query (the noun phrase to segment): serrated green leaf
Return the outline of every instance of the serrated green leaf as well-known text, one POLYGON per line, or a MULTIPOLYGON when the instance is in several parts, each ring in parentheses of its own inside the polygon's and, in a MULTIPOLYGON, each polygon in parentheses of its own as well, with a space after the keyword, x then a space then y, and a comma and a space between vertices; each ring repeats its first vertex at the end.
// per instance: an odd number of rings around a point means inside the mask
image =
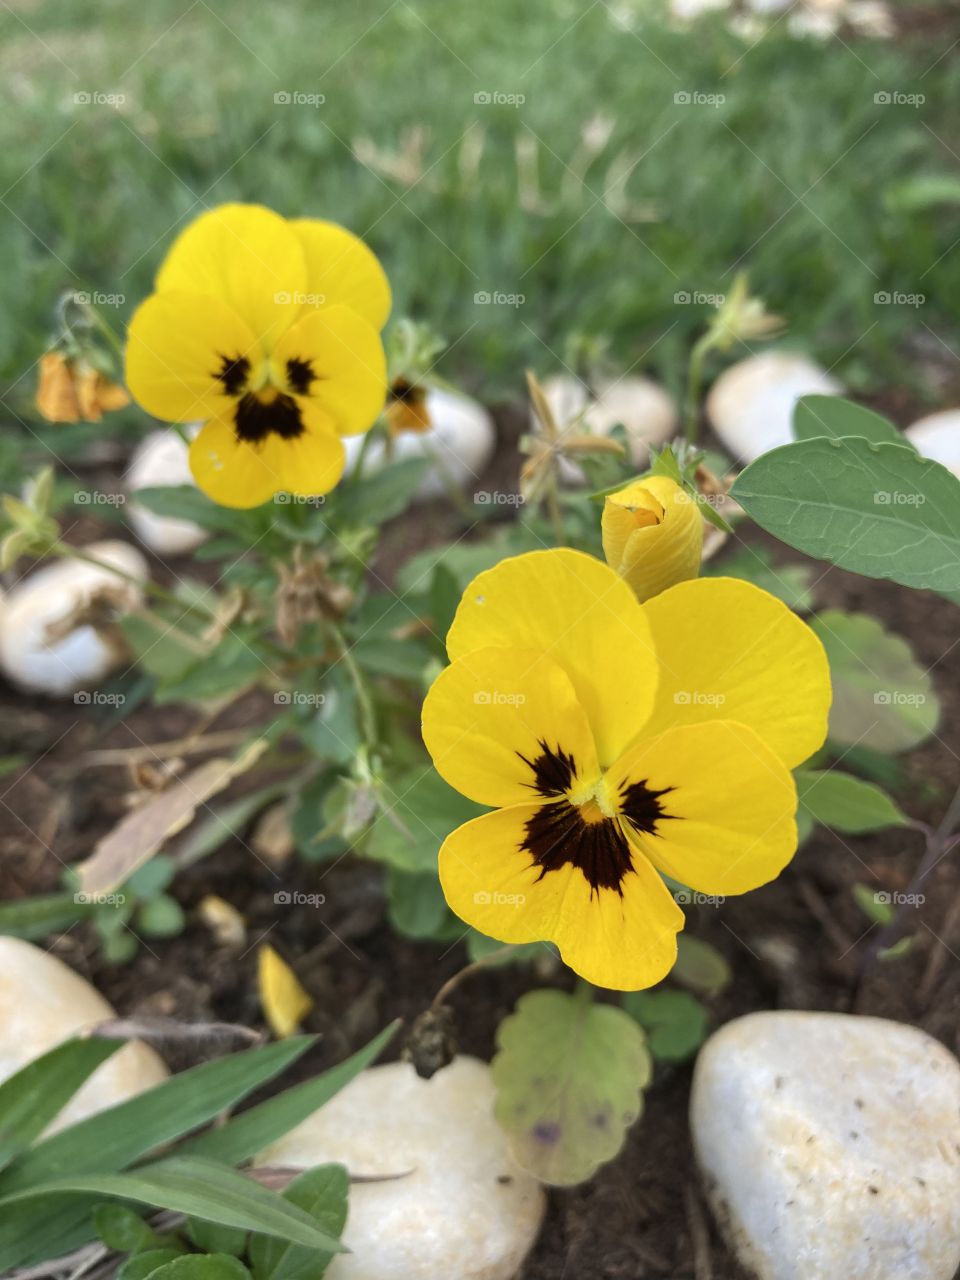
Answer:
POLYGON ((651 1060, 642 1031, 628 1014, 614 1006, 594 1004, 583 991, 572 996, 560 991, 537 990, 520 998, 515 1012, 501 1023, 497 1034, 498 1052, 491 1065, 496 1090, 495 1115, 510 1138, 511 1151, 519 1164, 545 1183, 568 1186, 583 1181, 620 1151, 626 1132, 642 1111, 642 1094, 651 1076, 651 1060))
POLYGON ((830 741, 843 745, 867 747, 875 751, 900 752, 918 745, 935 730, 939 716, 939 705, 929 673, 918 664, 905 640, 891 633, 869 615, 830 610, 818 615, 809 622, 823 643, 829 660, 833 697, 829 720, 830 741))
POLYGON ((892 580, 911 587, 948 591, 960 590, 960 480, 939 463, 921 457, 906 445, 874 444, 856 436, 839 439, 818 438, 782 446, 761 456, 743 471, 730 492, 760 526, 800 551, 866 576, 892 580))
POLYGON ((197 1155, 236 1165, 250 1158, 294 1128, 328 1101, 377 1057, 399 1028, 399 1022, 393 1022, 362 1049, 343 1062, 314 1078, 295 1086, 229 1120, 223 1125, 187 1140, 177 1150, 183 1154, 197 1155))
POLYGON ((909 441, 892 422, 871 410, 841 397, 812 394, 801 398, 794 409, 793 428, 795 438, 799 441, 825 437, 833 438, 860 437, 875 443, 895 443, 914 449, 909 441))
POLYGON ((819 824, 845 834, 860 834, 906 824, 907 819, 889 795, 874 784, 834 770, 798 770, 795 775, 800 806, 819 824))
MULTIPOLYGON (((334 1238, 339 1238, 346 1222, 349 1185, 349 1174, 341 1164, 327 1164, 306 1171, 295 1178, 284 1192, 284 1197, 309 1215, 323 1231, 334 1238)), ((250 1258, 255 1280, 320 1280, 334 1255, 262 1236, 253 1236, 250 1245, 250 1258)))
POLYGON ((25 1065, 0 1084, 0 1169, 5 1168, 13 1159, 30 1146, 99 1066, 121 1047, 122 1041, 91 1037, 67 1040, 25 1065))
POLYGON ((623 1009, 644 1028, 651 1053, 660 1061, 678 1063, 686 1060, 694 1054, 706 1038, 708 1023, 706 1011, 699 1001, 687 992, 663 989, 654 991, 641 991, 626 993, 622 1000, 623 1009))
POLYGON ((709 996, 717 995, 726 989, 732 980, 730 967, 723 955, 711 945, 687 933, 682 933, 677 937, 678 950, 676 963, 670 973, 670 977, 698 994, 709 996))

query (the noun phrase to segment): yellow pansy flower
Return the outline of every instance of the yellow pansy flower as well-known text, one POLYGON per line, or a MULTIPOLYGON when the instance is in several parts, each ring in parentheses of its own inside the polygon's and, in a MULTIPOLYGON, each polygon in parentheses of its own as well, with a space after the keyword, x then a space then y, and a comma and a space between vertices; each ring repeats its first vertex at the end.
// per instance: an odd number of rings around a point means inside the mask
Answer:
POLYGON ((434 682, 423 705, 423 738, 438 771, 456 791, 494 809, 456 829, 443 843, 438 864, 448 905, 468 924, 505 943, 553 940, 570 968, 597 985, 627 990, 651 986, 671 971, 684 918, 660 873, 707 895, 741 894, 776 877, 796 850, 796 791, 790 770, 822 745, 831 693, 826 656, 814 632, 774 596, 742 580, 717 578, 684 581, 642 604, 612 568, 592 557, 567 548, 512 557, 478 576, 465 591, 446 641, 451 663, 434 682))
POLYGON ((650 476, 633 482, 605 498, 601 524, 603 549, 607 563, 628 582, 641 602, 681 581, 696 577, 699 570, 703 541, 703 521, 696 500, 674 481, 667 476, 650 476))
POLYGON ((366 432, 381 411, 386 393, 386 367, 380 332, 390 310, 390 287, 375 255, 356 237, 336 224, 310 219, 287 220, 260 205, 228 204, 200 216, 178 236, 158 274, 154 292, 138 309, 131 320, 126 357, 126 381, 136 399, 150 413, 169 422, 205 422, 190 448, 190 466, 197 483, 215 502, 232 507, 256 507, 282 489, 303 496, 327 493, 341 477, 345 458, 341 436, 366 432))

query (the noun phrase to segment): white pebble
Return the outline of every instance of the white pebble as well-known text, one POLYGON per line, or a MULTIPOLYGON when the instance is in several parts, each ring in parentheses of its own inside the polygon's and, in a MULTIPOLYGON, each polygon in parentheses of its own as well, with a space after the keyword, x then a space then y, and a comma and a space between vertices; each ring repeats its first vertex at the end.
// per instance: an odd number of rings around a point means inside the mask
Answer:
POLYGON ((840 394, 843 388, 840 383, 814 362, 803 356, 779 352, 768 352, 746 359, 728 368, 714 383, 707 398, 707 414, 717 436, 737 458, 749 463, 769 450, 793 441, 792 420, 794 407, 802 396, 810 394, 840 394))
POLYGON ((949 409, 929 415, 919 420, 906 429, 905 435, 923 456, 939 462, 960 477, 960 409, 949 409))
MULTIPOLYGON (((195 484, 189 466, 187 445, 175 430, 158 430, 145 437, 133 454, 126 476, 126 485, 130 495, 148 487, 174 487, 195 484)), ((159 556, 185 554, 199 546, 209 536, 206 530, 190 520, 157 515, 138 502, 131 502, 128 509, 129 520, 138 538, 159 556)), ((190 428, 190 434, 195 434, 198 427, 190 428)))
POLYGON ((824 1013, 764 1012, 737 1018, 718 1031, 701 1050, 693 1080, 691 1119, 694 1147, 715 1213, 747 1271, 763 1280, 952 1280, 960 1260, 960 1064, 946 1048, 915 1027, 876 1018, 824 1013))
POLYGON ((488 1066, 470 1057, 460 1057, 428 1081, 421 1080, 409 1063, 393 1063, 365 1071, 324 1107, 257 1158, 256 1164, 304 1168, 328 1161, 342 1162, 354 1175, 396 1174, 412 1169, 410 1176, 391 1181, 351 1185, 345 1243, 353 1252, 335 1257, 326 1274, 328 1280, 511 1280, 538 1233, 544 1210, 544 1194, 537 1181, 514 1164, 493 1114, 494 1089, 488 1066))

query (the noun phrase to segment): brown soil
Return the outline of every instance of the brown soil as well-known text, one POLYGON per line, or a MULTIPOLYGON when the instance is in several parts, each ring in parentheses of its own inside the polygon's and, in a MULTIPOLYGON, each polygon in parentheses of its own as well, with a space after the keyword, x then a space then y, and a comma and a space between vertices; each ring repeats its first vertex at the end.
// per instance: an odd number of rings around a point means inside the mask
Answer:
MULTIPOLYGON (((181 937, 144 946, 127 967, 104 966, 87 928, 77 928, 53 942, 56 952, 95 983, 122 1013, 237 1022, 262 1029, 255 982, 255 945, 265 936, 290 959, 316 1002, 305 1028, 323 1038, 297 1070, 304 1075, 344 1057, 397 1015, 410 1024, 443 982, 464 964, 463 946, 419 944, 396 937, 385 922, 379 870, 351 858, 332 865, 289 864, 279 873, 270 870, 237 838, 178 878, 174 889, 190 920, 181 937), (206 893, 218 894, 240 909, 248 924, 248 943, 238 950, 220 946, 197 918, 196 906, 206 893), (324 907, 291 907, 278 919, 273 896, 279 887, 326 895, 324 907)), ((942 860, 925 888, 926 901, 909 923, 916 942, 905 958, 875 965, 858 987, 860 960, 875 935, 850 894, 856 881, 890 890, 905 889, 924 849, 919 834, 895 832, 853 839, 818 831, 776 883, 718 909, 697 908, 688 929, 717 946, 733 966, 734 982, 709 1008, 713 1026, 748 1011, 767 1008, 847 1010, 890 1017, 921 1026, 954 1051, 960 1050, 960 920, 952 909, 960 900, 960 857, 942 860)), ((523 1280, 555 1280, 583 1273, 600 1280, 743 1280, 703 1207, 690 1149, 686 1113, 691 1071, 689 1066, 658 1070, 645 1107, 620 1156, 584 1187, 551 1192, 546 1225, 522 1273, 523 1280)), ((7 900, 57 888, 63 864, 80 859, 123 812, 130 777, 123 767, 83 768, 85 751, 173 739, 195 724, 191 708, 139 708, 105 735, 80 707, 34 701, 3 688, 0 753, 26 751, 35 763, 0 781, 0 845, 7 900)), ((816 584, 818 603, 871 612, 909 640, 922 662, 931 668, 944 709, 938 734, 906 760, 898 800, 914 817, 936 822, 957 782, 960 757, 960 614, 946 601, 828 569, 816 584)), ((524 991, 545 979, 527 970, 501 967, 471 976, 453 997, 460 1049, 490 1059, 497 1025, 524 991)), ((413 551, 452 534, 457 518, 439 505, 393 528, 377 571, 388 576, 413 551)), ((514 488, 521 414, 502 415, 502 449, 481 488, 514 488)), ((270 703, 254 695, 234 707, 217 729, 250 725, 268 716, 270 703)), ((773 542, 754 530, 746 540, 773 547, 773 542)), ((780 547, 781 560, 802 559, 780 547)), ((394 1057, 403 1047, 399 1036, 389 1051, 394 1057)))

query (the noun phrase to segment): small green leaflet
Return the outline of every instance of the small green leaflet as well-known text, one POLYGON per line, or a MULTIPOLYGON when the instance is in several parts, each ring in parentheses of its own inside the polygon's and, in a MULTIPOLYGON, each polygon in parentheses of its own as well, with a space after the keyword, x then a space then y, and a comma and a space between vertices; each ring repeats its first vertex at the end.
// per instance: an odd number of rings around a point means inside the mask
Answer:
POLYGON ((793 428, 795 438, 799 441, 823 437, 837 438, 850 437, 861 437, 874 443, 892 443, 914 448, 893 423, 870 409, 840 397, 823 395, 807 395, 799 400, 794 411, 793 428))
POLYGON ((906 824, 907 819, 892 799, 877 785, 834 770, 817 771, 798 770, 795 775, 800 805, 819 824, 845 834, 860 834, 906 824))

